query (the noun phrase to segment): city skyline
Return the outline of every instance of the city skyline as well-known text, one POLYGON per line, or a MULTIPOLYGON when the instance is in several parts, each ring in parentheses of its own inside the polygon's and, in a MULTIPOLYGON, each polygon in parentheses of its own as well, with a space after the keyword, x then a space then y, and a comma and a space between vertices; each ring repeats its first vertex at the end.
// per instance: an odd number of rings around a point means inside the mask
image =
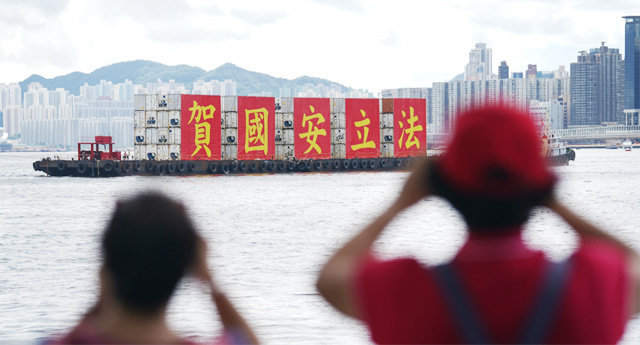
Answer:
MULTIPOLYGON (((468 52, 475 42, 485 42, 492 47, 494 62, 507 61, 511 71, 525 71, 527 64, 536 64, 539 70, 551 70, 560 65, 568 65, 577 51, 602 41, 624 53, 624 36, 622 16, 636 9, 632 1, 616 1, 579 7, 574 0, 558 4, 545 1, 484 2, 480 5, 460 1, 406 2, 395 4, 380 2, 306 0, 302 1, 247 2, 206 6, 194 1, 175 2, 117 1, 88 3, 77 1, 8 3, 0 22, 7 27, 0 50, 0 61, 6 69, 2 74, 3 83, 22 81, 33 73, 49 78, 75 71, 87 72, 115 62, 145 59, 170 65, 187 64, 209 69, 229 61, 251 70, 290 79, 303 75, 325 78, 358 89, 380 90, 384 88, 422 86, 450 79, 464 71, 468 52), (579 28, 594 22, 587 31, 579 28), (173 20, 155 20, 168 17, 173 20)), ((495 62, 491 69, 498 70, 495 62)))

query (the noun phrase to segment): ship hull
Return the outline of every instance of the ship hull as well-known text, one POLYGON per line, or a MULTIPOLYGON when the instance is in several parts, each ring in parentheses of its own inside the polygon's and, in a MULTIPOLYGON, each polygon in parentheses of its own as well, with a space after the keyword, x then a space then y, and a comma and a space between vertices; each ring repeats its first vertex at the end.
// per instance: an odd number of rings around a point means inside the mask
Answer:
MULTIPOLYGON (((187 161, 173 160, 167 161, 133 160, 120 161, 104 160, 56 160, 44 159, 33 163, 34 170, 43 172, 50 176, 97 177, 142 176, 177 176, 210 175, 257 174, 324 172, 390 171, 409 170, 414 163, 422 157, 403 157, 401 158, 344 159, 308 160, 293 161, 289 160, 250 160, 246 161, 230 160, 207 161, 203 160, 187 161)), ((569 161, 575 159, 575 154, 572 150, 564 154, 548 158, 552 165, 567 165, 569 161)))
POLYGON ((317 172, 387 171, 406 170, 419 158, 406 157, 402 158, 348 159, 308 160, 295 161, 277 160, 256 160, 244 161, 230 160, 208 161, 201 160, 193 161, 181 161, 177 160, 165 161, 134 160, 130 161, 117 161, 105 160, 101 161, 53 160, 41 160, 33 163, 34 170, 44 172, 50 176, 99 177, 138 176, 175 176, 208 175, 258 174, 317 172))

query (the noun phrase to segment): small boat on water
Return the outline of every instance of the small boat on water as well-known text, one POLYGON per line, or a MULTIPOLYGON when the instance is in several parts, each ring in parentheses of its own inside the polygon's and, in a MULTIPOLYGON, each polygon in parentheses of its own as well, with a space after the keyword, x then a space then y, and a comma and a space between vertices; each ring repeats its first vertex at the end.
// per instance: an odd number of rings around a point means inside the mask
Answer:
POLYGON ((622 144, 622 148, 626 151, 631 151, 632 149, 632 142, 628 139, 626 139, 622 144))
POLYGON ((606 146, 606 149, 618 149, 618 145, 616 144, 610 144, 606 146))

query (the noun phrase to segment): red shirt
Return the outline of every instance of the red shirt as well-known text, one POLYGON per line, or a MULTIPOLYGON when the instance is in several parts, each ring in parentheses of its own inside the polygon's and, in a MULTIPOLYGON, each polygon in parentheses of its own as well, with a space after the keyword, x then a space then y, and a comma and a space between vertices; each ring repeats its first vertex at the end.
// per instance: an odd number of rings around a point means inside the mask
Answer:
MULTIPOLYGON (((458 343, 462 341, 456 334, 459 328, 452 322, 452 316, 431 270, 410 258, 403 258, 386 261, 380 261, 371 256, 360 266, 355 279, 357 302, 363 318, 370 330, 372 338, 376 343, 399 344, 458 343)), ((519 231, 512 235, 495 238, 479 237, 469 239, 454 258, 453 263, 479 315, 493 340, 499 343, 514 342, 529 312, 542 280, 543 271, 548 261, 542 252, 529 249, 521 240, 519 231)), ((550 331, 548 343, 592 343, 605 344, 618 342, 622 337, 629 312, 629 286, 625 256, 620 250, 599 241, 583 242, 573 255, 567 282, 561 295, 561 300, 555 322, 550 331)))

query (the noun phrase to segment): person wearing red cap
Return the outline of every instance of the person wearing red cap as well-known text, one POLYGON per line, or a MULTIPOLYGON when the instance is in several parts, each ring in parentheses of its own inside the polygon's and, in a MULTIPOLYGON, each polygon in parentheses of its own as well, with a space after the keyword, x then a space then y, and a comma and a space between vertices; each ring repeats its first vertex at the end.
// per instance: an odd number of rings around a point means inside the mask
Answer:
POLYGON ((317 289, 324 298, 339 311, 364 321, 377 344, 473 343, 616 343, 621 339, 627 320, 640 311, 640 267, 637 253, 623 243, 576 215, 554 197, 553 191, 557 179, 542 156, 540 141, 529 115, 507 107, 492 106, 473 110, 459 116, 452 138, 444 155, 419 163, 409 177, 397 200, 376 219, 336 252, 322 268, 317 281, 317 289), (438 195, 447 200, 461 213, 468 227, 468 239, 450 263, 428 268, 410 257, 385 261, 379 260, 371 252, 372 245, 395 216, 424 198, 438 195), (541 251, 533 250, 523 243, 521 232, 532 208, 543 205, 566 221, 580 238, 579 246, 573 254, 561 262, 550 262, 541 251))

